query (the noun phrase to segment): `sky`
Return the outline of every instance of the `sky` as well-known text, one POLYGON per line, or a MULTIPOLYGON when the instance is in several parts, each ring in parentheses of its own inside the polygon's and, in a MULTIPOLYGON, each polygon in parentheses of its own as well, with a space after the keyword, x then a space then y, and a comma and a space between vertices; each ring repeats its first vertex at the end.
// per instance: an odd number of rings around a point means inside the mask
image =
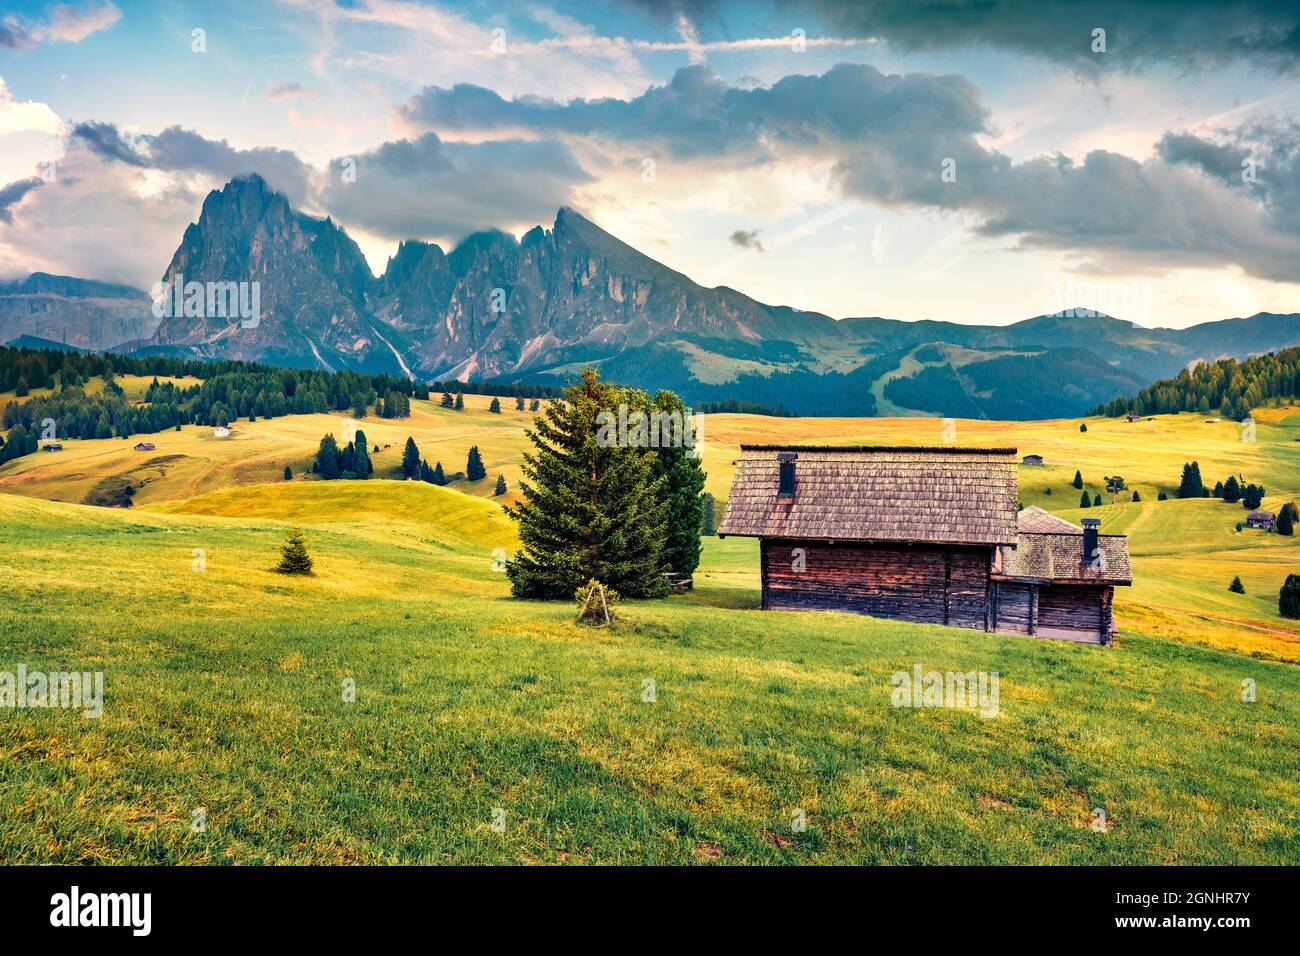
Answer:
POLYGON ((1265 311, 1300 312, 1300 5, 1290 0, 1003 1, 817 0, 430 3, 417 0, 74 0, 64 3, 0 0, 0 280, 39 270, 151 287, 209 192, 234 176, 256 171, 306 213, 330 216, 357 240, 377 274, 403 238, 422 238, 450 247, 472 232, 495 227, 521 235, 569 205, 632 246, 707 286, 727 285, 762 301, 830 314, 1002 324, 1070 307, 1090 307, 1142 325, 1176 327, 1265 311))

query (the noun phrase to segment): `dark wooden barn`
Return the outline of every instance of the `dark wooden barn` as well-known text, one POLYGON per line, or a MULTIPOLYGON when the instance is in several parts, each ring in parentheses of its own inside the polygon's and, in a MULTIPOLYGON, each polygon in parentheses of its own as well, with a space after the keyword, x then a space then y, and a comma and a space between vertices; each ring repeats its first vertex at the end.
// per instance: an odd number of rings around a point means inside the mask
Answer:
POLYGON ((1017 511, 1016 449, 782 446, 745 445, 718 535, 759 537, 763 608, 779 610, 838 610, 904 620, 1096 642, 1108 642, 1111 632, 1110 601, 1114 584, 1129 584, 1127 545, 1122 537, 1093 535, 1035 508, 1023 526, 1017 511))

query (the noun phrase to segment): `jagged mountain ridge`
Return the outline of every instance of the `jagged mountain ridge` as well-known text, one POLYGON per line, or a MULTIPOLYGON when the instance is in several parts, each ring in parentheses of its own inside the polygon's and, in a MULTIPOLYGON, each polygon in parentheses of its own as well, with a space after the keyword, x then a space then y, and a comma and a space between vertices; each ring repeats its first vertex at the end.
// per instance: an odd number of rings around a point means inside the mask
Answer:
POLYGON ((376 278, 356 244, 337 224, 296 211, 257 176, 239 177, 206 197, 198 221, 188 226, 162 280, 259 282, 261 319, 253 329, 227 317, 168 315, 145 340, 118 344, 123 350, 256 360, 291 366, 325 366, 441 378, 560 381, 583 362, 598 362, 610 377, 644 387, 674 387, 692 401, 742 398, 815 414, 956 413, 1015 418, 1078 412, 1177 372, 1191 361, 1241 356, 1300 343, 1300 315, 1258 315, 1175 330, 1146 328, 1102 315, 1041 316, 1005 326, 974 326, 948 322, 832 317, 762 303, 727 287, 706 288, 610 235, 572 209, 560 209, 552 228, 535 227, 519 239, 494 229, 471 235, 449 252, 421 239, 403 242, 376 278))

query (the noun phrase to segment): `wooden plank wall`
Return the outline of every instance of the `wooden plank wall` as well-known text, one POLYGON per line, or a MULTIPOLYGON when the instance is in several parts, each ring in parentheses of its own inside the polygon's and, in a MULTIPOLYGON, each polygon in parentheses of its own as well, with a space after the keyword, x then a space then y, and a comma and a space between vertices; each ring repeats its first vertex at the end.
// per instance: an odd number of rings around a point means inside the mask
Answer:
POLYGON ((1028 635, 1033 632, 1034 599, 1035 585, 1006 582, 995 582, 994 588, 995 628, 998 632, 1028 635))
POLYGON ((764 608, 798 610, 837 610, 912 621, 986 629, 988 617, 989 572, 990 548, 978 547, 890 544, 831 544, 807 541, 764 540, 761 546, 764 608), (804 548, 805 570, 796 570, 794 548, 804 548))
POLYGON ((1077 630, 1100 635, 1102 631, 1102 588, 1076 585, 1045 586, 1040 589, 1039 598, 1038 631, 1044 633, 1061 630, 1077 630))

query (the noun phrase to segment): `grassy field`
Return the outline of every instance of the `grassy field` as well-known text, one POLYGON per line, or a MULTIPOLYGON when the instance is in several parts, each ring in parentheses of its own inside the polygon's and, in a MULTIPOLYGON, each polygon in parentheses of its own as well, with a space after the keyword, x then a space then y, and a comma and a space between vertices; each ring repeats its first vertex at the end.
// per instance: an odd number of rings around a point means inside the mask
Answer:
MULTIPOLYGON (((1104 493, 1104 476, 1120 473, 1142 498, 1088 510, 1103 521, 1103 531, 1129 533, 1136 583, 1117 592, 1116 607, 1120 628, 1283 660, 1300 661, 1300 624, 1277 617, 1276 595, 1287 573, 1300 569, 1300 539, 1235 529, 1245 516, 1243 507, 1214 500, 1157 501, 1159 490, 1174 494, 1184 461, 1196 459, 1210 484, 1237 472, 1269 489, 1264 506, 1276 512, 1285 501, 1300 499, 1300 408, 1258 410, 1255 441, 1243 441, 1240 425, 1193 415, 1160 416, 1139 422, 1091 418, 1081 434, 1078 420, 1007 422, 924 419, 793 419, 738 415, 705 415, 703 456, 708 490, 722 503, 728 492, 742 442, 998 445, 1045 456, 1045 466, 1020 468, 1021 498, 1075 521, 1082 514, 1072 476, 1079 469, 1089 494, 1104 493), (1226 586, 1240 575, 1248 594, 1230 595, 1226 586)), ((32 455, 0 469, 0 492, 81 503, 107 478, 123 475, 137 485, 136 506, 160 507, 210 492, 280 481, 287 464, 300 479, 308 470, 322 434, 344 435, 344 417, 320 415, 237 423, 230 438, 214 438, 210 429, 192 426, 151 436, 156 452, 134 452, 135 440, 67 441, 63 452, 32 455)), ((529 412, 515 412, 513 400, 502 401, 502 414, 487 413, 488 396, 466 396, 466 411, 443 410, 436 402, 413 402, 411 418, 398 420, 365 419, 358 424, 381 450, 373 456, 377 476, 396 477, 406 436, 412 436, 431 465, 440 460, 447 472, 463 471, 471 444, 480 447, 489 478, 450 486, 461 493, 508 503, 516 499, 529 412), (505 476, 508 494, 494 499, 496 475, 505 476)))
POLYGON ((9 710, 0 719, 0 860, 7 862, 517 862, 1095 863, 1294 862, 1300 852, 1300 669, 1130 633, 1113 651, 854 617, 758 612, 753 542, 709 540, 696 594, 630 606, 613 631, 576 626, 569 606, 512 601, 490 549, 510 546, 512 530, 495 505, 430 485, 381 482, 279 484, 125 512, 0 495, 0 639, 6 668, 103 670, 107 687, 104 716, 94 721, 71 711, 9 710), (1000 714, 891 707, 889 675, 921 663, 926 669, 999 672, 1000 714), (268 573, 289 520, 306 529, 318 576, 294 580, 268 573), (1256 681, 1258 702, 1240 702, 1244 679, 1256 681), (343 680, 355 680, 356 702, 343 701, 343 680), (795 809, 806 813, 807 831, 791 830, 795 809), (197 807, 207 814, 203 833, 190 828, 197 807), (1106 831, 1091 827, 1095 808, 1106 811, 1106 831), (495 809, 504 810, 505 832, 491 829, 495 809), (655 702, 642 702, 646 679, 655 681, 655 702), (204 549, 205 571, 193 570, 194 548, 204 549))
POLYGON ((1243 442, 1236 425, 1183 414, 1142 421, 983 422, 924 419, 780 419, 721 414, 704 419, 707 489, 725 499, 741 442, 1008 445, 1047 457, 1045 468, 1021 467, 1022 499, 1077 520, 1076 467, 1092 493, 1117 472, 1143 497, 1086 511, 1130 538, 1136 585, 1117 591, 1118 640, 1110 650, 839 615, 760 612, 755 542, 708 539, 694 594, 629 605, 619 627, 594 631, 574 624, 569 606, 514 601, 493 562, 516 546, 515 531, 491 493, 499 472, 515 494, 529 413, 488 414, 488 398, 467 395, 464 413, 414 401, 411 419, 360 422, 378 452, 372 482, 280 481, 286 463, 302 476, 326 430, 343 435, 342 417, 304 416, 239 424, 227 440, 194 426, 153 436, 156 452, 134 453, 135 440, 73 441, 0 468, 0 668, 99 670, 106 674, 106 713, 97 721, 69 711, 0 710, 0 862, 818 862, 1289 863, 1300 855, 1300 625, 1277 617, 1276 593, 1286 572, 1300 569, 1297 539, 1234 529, 1245 509, 1214 500, 1156 501, 1193 457, 1211 482, 1235 471, 1268 487, 1267 508, 1300 495, 1300 409, 1261 409, 1255 442, 1243 442), (926 669, 999 672, 1000 714, 891 707, 889 675, 919 663, 926 669), (448 471, 462 470, 470 444, 480 446, 490 478, 446 487, 392 481, 407 434, 448 471), (292 580, 268 572, 291 526, 305 528, 318 575, 292 580), (124 476, 141 485, 129 512, 80 504, 100 481, 124 476), (191 813, 202 807, 208 827, 193 833, 191 813), (1255 681, 1257 702, 1241 701, 1245 680, 1255 681), (1226 591, 1233 574, 1242 576, 1247 595, 1226 591), (807 831, 790 828, 796 809, 807 814, 807 831), (1091 827, 1095 808, 1106 811, 1106 831, 1091 827), (656 701, 642 702, 644 681, 655 681, 656 701), (491 829, 494 810, 505 811, 505 832, 491 829), (342 700, 346 680, 356 681, 356 702, 342 700))

